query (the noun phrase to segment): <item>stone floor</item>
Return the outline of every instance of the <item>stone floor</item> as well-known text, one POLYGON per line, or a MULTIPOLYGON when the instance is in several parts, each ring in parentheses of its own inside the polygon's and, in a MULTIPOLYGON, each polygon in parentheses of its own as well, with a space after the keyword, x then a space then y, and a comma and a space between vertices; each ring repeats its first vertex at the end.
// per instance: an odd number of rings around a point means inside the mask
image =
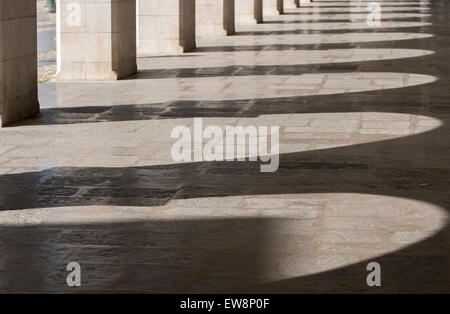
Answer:
POLYGON ((265 24, 238 28, 237 36, 199 40, 199 51, 178 56, 139 56, 139 74, 119 82, 85 83, 46 83, 40 85, 41 116, 0 130, 0 292, 285 292, 290 293, 347 292, 450 292, 449 254, 450 164, 450 4, 446 1, 382 1, 381 28, 367 26, 367 2, 318 1, 269 19, 265 24), (256 162, 204 162, 178 163, 171 160, 172 128, 181 125, 192 126, 194 117, 202 117, 205 125, 280 125, 280 169, 274 173, 261 173, 256 162), (66 287, 66 265, 74 260, 82 265, 82 287, 66 287), (374 260, 382 266, 382 287, 370 288, 366 285, 367 264, 374 260))

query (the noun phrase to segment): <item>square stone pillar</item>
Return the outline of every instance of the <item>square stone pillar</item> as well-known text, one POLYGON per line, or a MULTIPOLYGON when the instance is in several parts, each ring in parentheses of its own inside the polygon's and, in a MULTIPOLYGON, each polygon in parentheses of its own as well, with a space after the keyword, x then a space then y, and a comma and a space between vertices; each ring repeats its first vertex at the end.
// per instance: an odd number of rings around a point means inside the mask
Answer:
POLYGON ((37 89, 38 82, 37 73, 37 31, 36 8, 36 0, 23 0, 19 1, 15 0, 1 0, 0 5, 0 127, 28 117, 38 112, 39 108, 37 89))
POLYGON ((57 0, 57 80, 115 80, 127 77, 137 71, 136 56, 136 0, 57 0))
POLYGON ((264 15, 276 15, 283 14, 284 12, 284 0, 263 0, 263 7, 264 15))
POLYGON ((300 7, 300 0, 284 0, 284 8, 287 9, 297 8, 300 7))
POLYGON ((236 24, 255 24, 263 22, 263 0, 238 0, 235 2, 236 16, 236 24))
POLYGON ((235 0, 196 0, 196 29, 197 35, 202 36, 231 35, 235 33, 235 0))
POLYGON ((192 51, 196 50, 195 31, 195 6, 196 8, 195 0, 138 0, 138 27, 139 31, 138 36, 138 50, 139 54, 174 54, 192 51))

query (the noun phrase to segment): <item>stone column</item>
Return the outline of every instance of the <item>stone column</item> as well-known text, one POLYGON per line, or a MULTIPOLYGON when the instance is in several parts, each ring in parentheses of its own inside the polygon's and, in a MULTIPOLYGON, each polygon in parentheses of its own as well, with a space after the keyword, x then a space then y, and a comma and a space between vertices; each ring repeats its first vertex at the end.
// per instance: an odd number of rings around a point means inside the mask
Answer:
POLYGON ((138 50, 139 54, 174 54, 192 51, 196 49, 195 32, 195 0, 139 0, 138 17, 139 28, 138 50))
POLYGON ((264 15, 276 15, 283 14, 284 12, 284 0, 263 0, 263 7, 264 15))
POLYGON ((284 8, 288 9, 289 7, 289 9, 296 8, 300 7, 300 0, 284 0, 284 8))
POLYGON ((235 33, 235 0, 196 0, 196 31, 198 36, 223 35, 231 35, 235 33))
POLYGON ((263 22, 263 0, 238 0, 235 2, 236 16, 236 24, 254 24, 263 22))
POLYGON ((7 1, 1 0, 0 5, 0 127, 28 117, 40 111, 37 95, 37 31, 36 8, 36 0, 17 0, 7 1))
POLYGON ((136 58, 136 0, 57 0, 57 59, 58 63, 57 80, 115 80, 127 77, 137 71, 136 58))

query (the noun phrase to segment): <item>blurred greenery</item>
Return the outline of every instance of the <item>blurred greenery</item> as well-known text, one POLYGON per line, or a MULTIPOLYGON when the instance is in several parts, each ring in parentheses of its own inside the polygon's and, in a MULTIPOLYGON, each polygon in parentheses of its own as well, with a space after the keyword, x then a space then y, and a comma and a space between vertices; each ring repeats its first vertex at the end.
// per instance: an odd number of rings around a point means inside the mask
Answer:
POLYGON ((55 0, 46 0, 45 8, 47 13, 55 13, 56 11, 56 5, 55 0))

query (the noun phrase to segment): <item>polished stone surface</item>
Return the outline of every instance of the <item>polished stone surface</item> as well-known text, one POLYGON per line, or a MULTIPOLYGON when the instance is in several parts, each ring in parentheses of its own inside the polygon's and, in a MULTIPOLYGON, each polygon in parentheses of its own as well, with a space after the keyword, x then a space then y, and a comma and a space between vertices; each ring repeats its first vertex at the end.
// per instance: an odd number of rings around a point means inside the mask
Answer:
POLYGON ((447 1, 383 1, 382 27, 373 29, 365 24, 367 2, 316 1, 296 9, 286 9, 286 15, 267 17, 265 24, 238 26, 236 36, 198 39, 198 51, 176 56, 143 56, 138 59, 139 73, 123 81, 95 83, 44 83, 40 87, 41 116, 0 130, 0 292, 292 292, 450 292, 449 254, 450 118, 450 33, 448 26, 450 7, 447 1), (280 125, 280 169, 274 173, 260 173, 257 162, 206 162, 178 163, 171 160, 172 128, 178 125, 193 126, 193 117, 202 117, 205 125, 280 125), (370 288, 366 285, 366 264, 376 260, 382 267, 382 287, 370 288), (82 287, 66 287, 66 265, 74 260, 82 265, 82 287))

